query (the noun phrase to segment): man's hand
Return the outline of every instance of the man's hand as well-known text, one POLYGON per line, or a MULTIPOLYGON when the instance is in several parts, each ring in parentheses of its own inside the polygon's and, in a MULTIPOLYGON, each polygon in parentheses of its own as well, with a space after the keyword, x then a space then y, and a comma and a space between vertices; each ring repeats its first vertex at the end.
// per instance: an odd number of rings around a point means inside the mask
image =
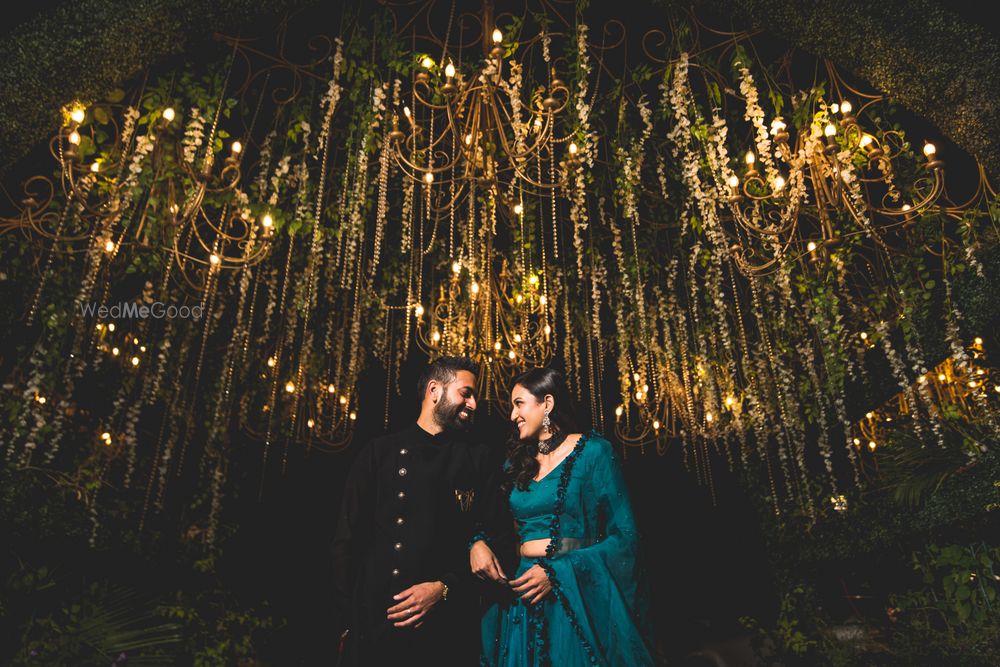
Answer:
POLYGON ((472 572, 481 579, 486 580, 487 579, 502 583, 507 581, 507 577, 503 571, 495 554, 485 541, 480 540, 475 542, 470 551, 470 564, 472 572))
POLYGON ((387 610, 388 620, 393 621, 395 627, 420 627, 427 612, 442 599, 445 586, 442 581, 418 583, 392 597, 399 602, 387 610))
POLYGON ((510 581, 511 588, 521 596, 529 604, 533 605, 542 600, 552 590, 552 585, 546 572, 540 565, 535 564, 515 580, 510 581))

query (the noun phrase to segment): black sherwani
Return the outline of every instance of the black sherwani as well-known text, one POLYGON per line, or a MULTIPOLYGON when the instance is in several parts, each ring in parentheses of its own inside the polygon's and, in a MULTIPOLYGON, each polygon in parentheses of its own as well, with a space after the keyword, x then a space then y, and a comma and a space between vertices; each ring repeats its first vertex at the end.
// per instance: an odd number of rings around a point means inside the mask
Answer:
POLYGON ((487 494, 480 488, 489 472, 488 446, 465 441, 460 434, 446 432, 432 436, 415 423, 404 430, 371 440, 359 453, 347 478, 339 520, 333 543, 334 578, 340 627, 349 629, 342 664, 368 666, 418 664, 477 666, 480 643, 478 600, 480 589, 469 568, 468 541, 480 525, 476 515, 487 494), (440 580, 448 586, 448 596, 429 611, 421 628, 396 628, 386 617, 394 595, 415 584, 440 580))

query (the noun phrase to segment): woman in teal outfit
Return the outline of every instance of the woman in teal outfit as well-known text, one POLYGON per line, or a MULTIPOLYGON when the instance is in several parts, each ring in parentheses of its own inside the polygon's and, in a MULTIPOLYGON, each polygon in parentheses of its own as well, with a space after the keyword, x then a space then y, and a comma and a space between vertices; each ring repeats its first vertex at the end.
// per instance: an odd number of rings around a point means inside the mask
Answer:
POLYGON ((491 548, 489 528, 474 537, 470 549, 471 568, 479 577, 496 581, 510 591, 506 598, 490 607, 482 620, 483 654, 480 664, 492 667, 556 665, 566 667, 581 665, 638 666, 653 664, 646 600, 637 563, 637 532, 623 477, 610 443, 596 432, 578 433, 564 377, 557 370, 533 369, 514 379, 511 419, 517 429, 505 467, 510 510, 515 520, 521 561, 513 579, 508 580, 491 548))

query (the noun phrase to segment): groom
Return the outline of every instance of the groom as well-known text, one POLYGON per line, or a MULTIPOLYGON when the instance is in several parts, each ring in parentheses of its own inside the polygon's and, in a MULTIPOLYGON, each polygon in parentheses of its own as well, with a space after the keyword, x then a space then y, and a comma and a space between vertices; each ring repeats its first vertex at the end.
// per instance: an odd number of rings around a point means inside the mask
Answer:
POLYGON ((487 470, 487 446, 469 443, 466 434, 475 414, 477 364, 465 357, 441 357, 429 365, 418 380, 420 411, 417 421, 401 431, 376 438, 360 450, 347 479, 333 546, 335 594, 340 630, 344 630, 340 665, 478 665, 479 641, 476 581, 469 570, 468 541, 475 530, 477 506, 475 494, 487 470))

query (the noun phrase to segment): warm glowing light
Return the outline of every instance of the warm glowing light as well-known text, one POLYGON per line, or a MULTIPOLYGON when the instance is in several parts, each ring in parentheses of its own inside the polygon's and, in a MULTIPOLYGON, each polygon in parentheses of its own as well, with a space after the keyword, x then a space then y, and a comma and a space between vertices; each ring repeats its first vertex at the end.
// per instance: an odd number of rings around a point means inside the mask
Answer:
POLYGON ((331 394, 335 393, 336 389, 334 385, 333 384, 329 384, 328 387, 328 393, 332 393, 331 394))
POLYGON ((273 224, 273 220, 272 215, 268 213, 263 216, 262 225, 266 228, 270 228, 273 224))
POLYGON ((924 154, 929 158, 936 154, 936 146, 932 143, 929 142, 924 145, 923 150, 924 154))
POLYGON ((516 353, 514 350, 510 350, 508 354, 509 359, 514 360, 516 357, 516 353))
POLYGON ((339 402, 341 405, 345 405, 349 402, 348 401, 347 397, 343 395, 339 397, 339 402))
POLYGON ((917 381, 922 384, 926 382, 926 376, 924 375, 920 375, 919 377, 918 375, 917 381))
POLYGON ((41 404, 45 403, 47 399, 43 396, 36 396, 36 401, 41 404))
POLYGON ((835 114, 839 112, 840 110, 840 105, 837 103, 832 103, 830 107, 830 111, 835 114))
POLYGON ((108 240, 105 244, 105 249, 107 252, 111 252, 114 250, 115 246, 114 242, 110 240, 108 240))
POLYGON ((735 398, 731 396, 727 396, 725 400, 725 404, 728 406, 732 406, 735 402, 735 398))
POLYGON ((755 155, 752 151, 748 151, 745 156, 745 160, 746 164, 752 166, 756 161, 755 155))
POLYGON ((807 244, 807 248, 809 252, 812 252, 816 250, 817 246, 815 242, 811 241, 807 244))
POLYGON ((623 408, 622 406, 618 406, 615 411, 616 415, 616 416, 621 417, 623 413, 623 408))
POLYGON ((780 191, 785 185, 785 179, 779 175, 774 178, 774 191, 780 191))
POLYGON ((538 284, 538 276, 535 274, 533 274, 529 276, 529 283, 534 286, 538 284))
POLYGON ((76 107, 71 111, 70 116, 72 120, 76 123, 82 123, 85 117, 85 110, 81 107, 76 107))
POLYGON ((978 346, 982 346, 983 344, 983 340, 982 338, 978 336, 974 338, 974 344, 978 346))
POLYGON ((875 441, 869 441, 868 446, 871 451, 875 450, 877 445, 875 441))
POLYGON ((285 388, 286 392, 290 393, 294 393, 295 389, 295 385, 292 381, 288 381, 285 386, 285 388))
POLYGON ((163 110, 162 116, 165 120, 169 122, 175 118, 175 112, 173 108, 168 107, 163 110))
POLYGON ((472 139, 473 138, 471 133, 465 136, 464 140, 466 145, 471 145, 472 139))
POLYGON ((873 142, 873 137, 865 133, 860 140, 860 146, 865 147, 869 145, 873 142))
POLYGON ((239 154, 242 150, 242 144, 238 141, 234 141, 231 146, 232 154, 239 154))
POLYGON ((133 366, 138 366, 140 362, 140 361, 139 357, 135 356, 131 358, 131 362, 133 366))
POLYGON ((519 203, 514 206, 514 213, 517 215, 521 215, 523 212, 523 206, 519 203))
POLYGON ((403 111, 404 111, 404 115, 409 119, 411 118, 411 112, 408 106, 404 106, 403 111))
POLYGON ((543 328, 545 335, 549 335, 551 332, 551 326, 547 324, 543 328))
POLYGON ((307 420, 307 427, 311 429, 312 428, 314 427, 315 423, 314 419, 311 418, 307 420))
POLYGON ((771 124, 771 134, 774 135, 786 129, 787 125, 779 118, 775 118, 771 124))
POLYGON ((451 78, 455 76, 456 72, 455 68, 453 64, 449 62, 445 67, 445 71, 446 77, 451 78))
POLYGON ((274 367, 276 363, 276 358, 272 356, 272 357, 268 358, 267 362, 267 366, 270 367, 274 367))
POLYGON ((424 308, 421 304, 417 303, 414 309, 415 314, 417 317, 421 317, 424 313, 424 308))
POLYGON ((706 412, 705 415, 706 422, 712 422, 714 417, 712 413, 710 412, 706 412))
POLYGON ((111 434, 108 432, 103 432, 100 437, 104 440, 108 442, 111 440, 111 434))
POLYGON ((421 66, 427 70, 433 66, 434 62, 430 57, 425 56, 421 62, 421 66))
POLYGON ((541 295, 540 297, 539 295, 539 301, 540 305, 544 305, 543 306, 547 304, 547 298, 545 295, 541 295))
POLYGON ((968 382, 968 386, 971 388, 975 388, 978 384, 975 380, 971 380, 968 382))
POLYGON ((494 348, 496 351, 500 351, 502 347, 500 342, 498 341, 494 343, 494 348))
POLYGON ((849 100, 845 100, 840 103, 840 112, 846 115, 847 114, 851 113, 852 109, 852 105, 849 100))
POLYGON ((79 145, 81 140, 81 135, 76 131, 74 131, 69 134, 68 139, 69 142, 74 145, 79 145))
POLYGON ((907 211, 911 210, 911 208, 912 208, 910 204, 904 204, 902 207, 902 211, 906 212, 907 211))
POLYGON ((451 268, 452 268, 453 273, 458 274, 461 272, 461 266, 460 262, 456 261, 454 261, 451 268))
POLYGON ((736 188, 739 184, 739 178, 735 175, 731 175, 728 179, 728 185, 732 188, 736 188))
POLYGON ((946 380, 947 379, 945 374, 943 373, 942 373, 938 375, 938 380, 941 382, 945 382, 946 380))
POLYGON ((861 332, 859 335, 862 340, 867 340, 868 336, 866 332, 861 332))
POLYGON ((119 348, 117 347, 113 347, 112 349, 112 353, 114 356, 118 356, 120 352, 119 348))
POLYGON ((477 282, 473 281, 470 286, 472 294, 478 294, 480 290, 480 286, 477 282))
POLYGON ((91 166, 90 170, 95 173, 99 172, 100 168, 100 166, 98 162, 94 162, 91 166))
POLYGON ((832 123, 828 123, 824 129, 824 134, 828 137, 832 137, 836 135, 836 127, 832 123))
POLYGON ((116 325, 113 323, 109 323, 108 326, 108 330, 111 332, 115 331, 116 325))
POLYGON ((428 184, 430 184, 434 182, 434 174, 431 172, 426 172, 424 176, 424 181, 428 184))
POLYGON ((357 413, 352 411, 349 415, 349 417, 352 421, 357 419, 357 413))
POLYGON ((660 424, 659 420, 654 420, 653 423, 653 427, 656 431, 657 430, 660 428, 660 424))
POLYGON ((520 334, 515 334, 514 338, 514 342, 516 343, 520 343, 522 342, 522 338, 520 334))
POLYGON ((210 256, 210 263, 214 265, 218 265, 221 261, 218 255, 214 253, 210 256))
POLYGON ((497 28, 495 28, 492 34, 492 38, 494 43, 500 43, 503 38, 502 32, 497 28))
POLYGON ((441 337, 440 333, 438 331, 434 331, 432 335, 432 341, 436 343, 440 341, 441 337))
POLYGON ((871 419, 872 419, 874 413, 872 412, 867 412, 866 414, 866 418, 870 420, 871 419))
POLYGON ((571 155, 575 155, 578 151, 578 147, 575 143, 571 142, 568 147, 568 150, 571 155))
POLYGON ((860 445, 860 439, 856 438, 853 439, 853 444, 857 446, 858 445, 860 445))

